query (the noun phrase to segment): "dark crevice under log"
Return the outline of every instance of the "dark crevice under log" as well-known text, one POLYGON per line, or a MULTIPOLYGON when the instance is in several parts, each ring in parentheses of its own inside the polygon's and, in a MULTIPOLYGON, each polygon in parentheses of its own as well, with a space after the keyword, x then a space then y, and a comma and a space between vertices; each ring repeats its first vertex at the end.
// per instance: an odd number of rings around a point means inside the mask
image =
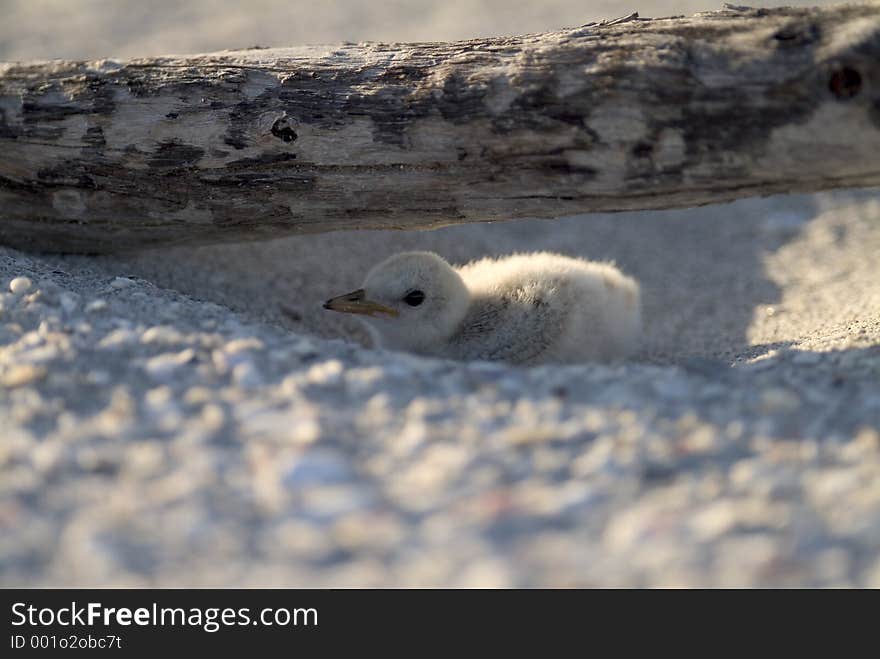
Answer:
POLYGON ((268 238, 288 234, 353 229, 422 229, 457 223, 613 211, 694 206, 749 196, 880 185, 880 5, 868 4, 817 9, 730 9, 683 18, 626 20, 527 36, 478 39, 452 43, 360 44, 238 51, 126 61, 0 63, 0 243, 28 249, 99 253, 160 245, 268 238))

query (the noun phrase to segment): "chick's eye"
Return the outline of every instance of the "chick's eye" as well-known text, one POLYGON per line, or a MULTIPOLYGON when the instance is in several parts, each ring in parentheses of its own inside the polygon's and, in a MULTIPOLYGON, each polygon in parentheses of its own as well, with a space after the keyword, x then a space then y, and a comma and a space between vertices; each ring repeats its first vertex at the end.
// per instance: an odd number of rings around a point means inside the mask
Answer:
POLYGON ((419 305, 423 302, 425 298, 425 294, 420 290, 413 290, 406 294, 406 295, 403 299, 407 304, 414 307, 419 305))

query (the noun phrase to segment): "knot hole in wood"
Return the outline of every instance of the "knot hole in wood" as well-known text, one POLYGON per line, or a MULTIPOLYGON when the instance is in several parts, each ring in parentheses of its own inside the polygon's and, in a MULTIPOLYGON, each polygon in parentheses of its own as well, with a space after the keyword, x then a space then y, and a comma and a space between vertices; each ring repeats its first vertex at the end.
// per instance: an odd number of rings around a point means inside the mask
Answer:
POLYGON ((270 132, 276 137, 287 143, 295 141, 298 137, 298 136, 293 127, 291 119, 285 114, 273 123, 270 132))

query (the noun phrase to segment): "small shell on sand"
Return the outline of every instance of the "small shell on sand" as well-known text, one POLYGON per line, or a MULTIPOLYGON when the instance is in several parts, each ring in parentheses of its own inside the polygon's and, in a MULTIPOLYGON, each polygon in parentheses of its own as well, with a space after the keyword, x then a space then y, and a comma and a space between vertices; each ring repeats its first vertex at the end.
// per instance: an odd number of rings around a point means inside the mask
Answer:
POLYGON ((0 386, 11 388, 27 385, 42 379, 46 376, 47 370, 43 367, 30 364, 23 364, 10 367, 0 378, 0 386))
POLYGON ((24 294, 32 288, 32 282, 28 277, 22 276, 12 279, 9 285, 9 289, 13 294, 18 295, 24 294))

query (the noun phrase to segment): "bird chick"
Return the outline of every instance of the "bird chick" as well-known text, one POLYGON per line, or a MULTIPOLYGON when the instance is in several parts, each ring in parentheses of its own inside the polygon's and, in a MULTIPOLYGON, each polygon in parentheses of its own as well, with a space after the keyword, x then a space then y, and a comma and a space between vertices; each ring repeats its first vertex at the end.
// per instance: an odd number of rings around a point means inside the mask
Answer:
POLYGON ((328 300, 323 308, 362 316, 378 345, 388 349, 457 360, 496 360, 525 365, 615 360, 630 355, 637 346, 641 329, 641 303, 638 283, 611 264, 591 262, 546 252, 482 259, 455 269, 440 256, 429 252, 406 252, 390 257, 369 271, 361 289, 328 300))

